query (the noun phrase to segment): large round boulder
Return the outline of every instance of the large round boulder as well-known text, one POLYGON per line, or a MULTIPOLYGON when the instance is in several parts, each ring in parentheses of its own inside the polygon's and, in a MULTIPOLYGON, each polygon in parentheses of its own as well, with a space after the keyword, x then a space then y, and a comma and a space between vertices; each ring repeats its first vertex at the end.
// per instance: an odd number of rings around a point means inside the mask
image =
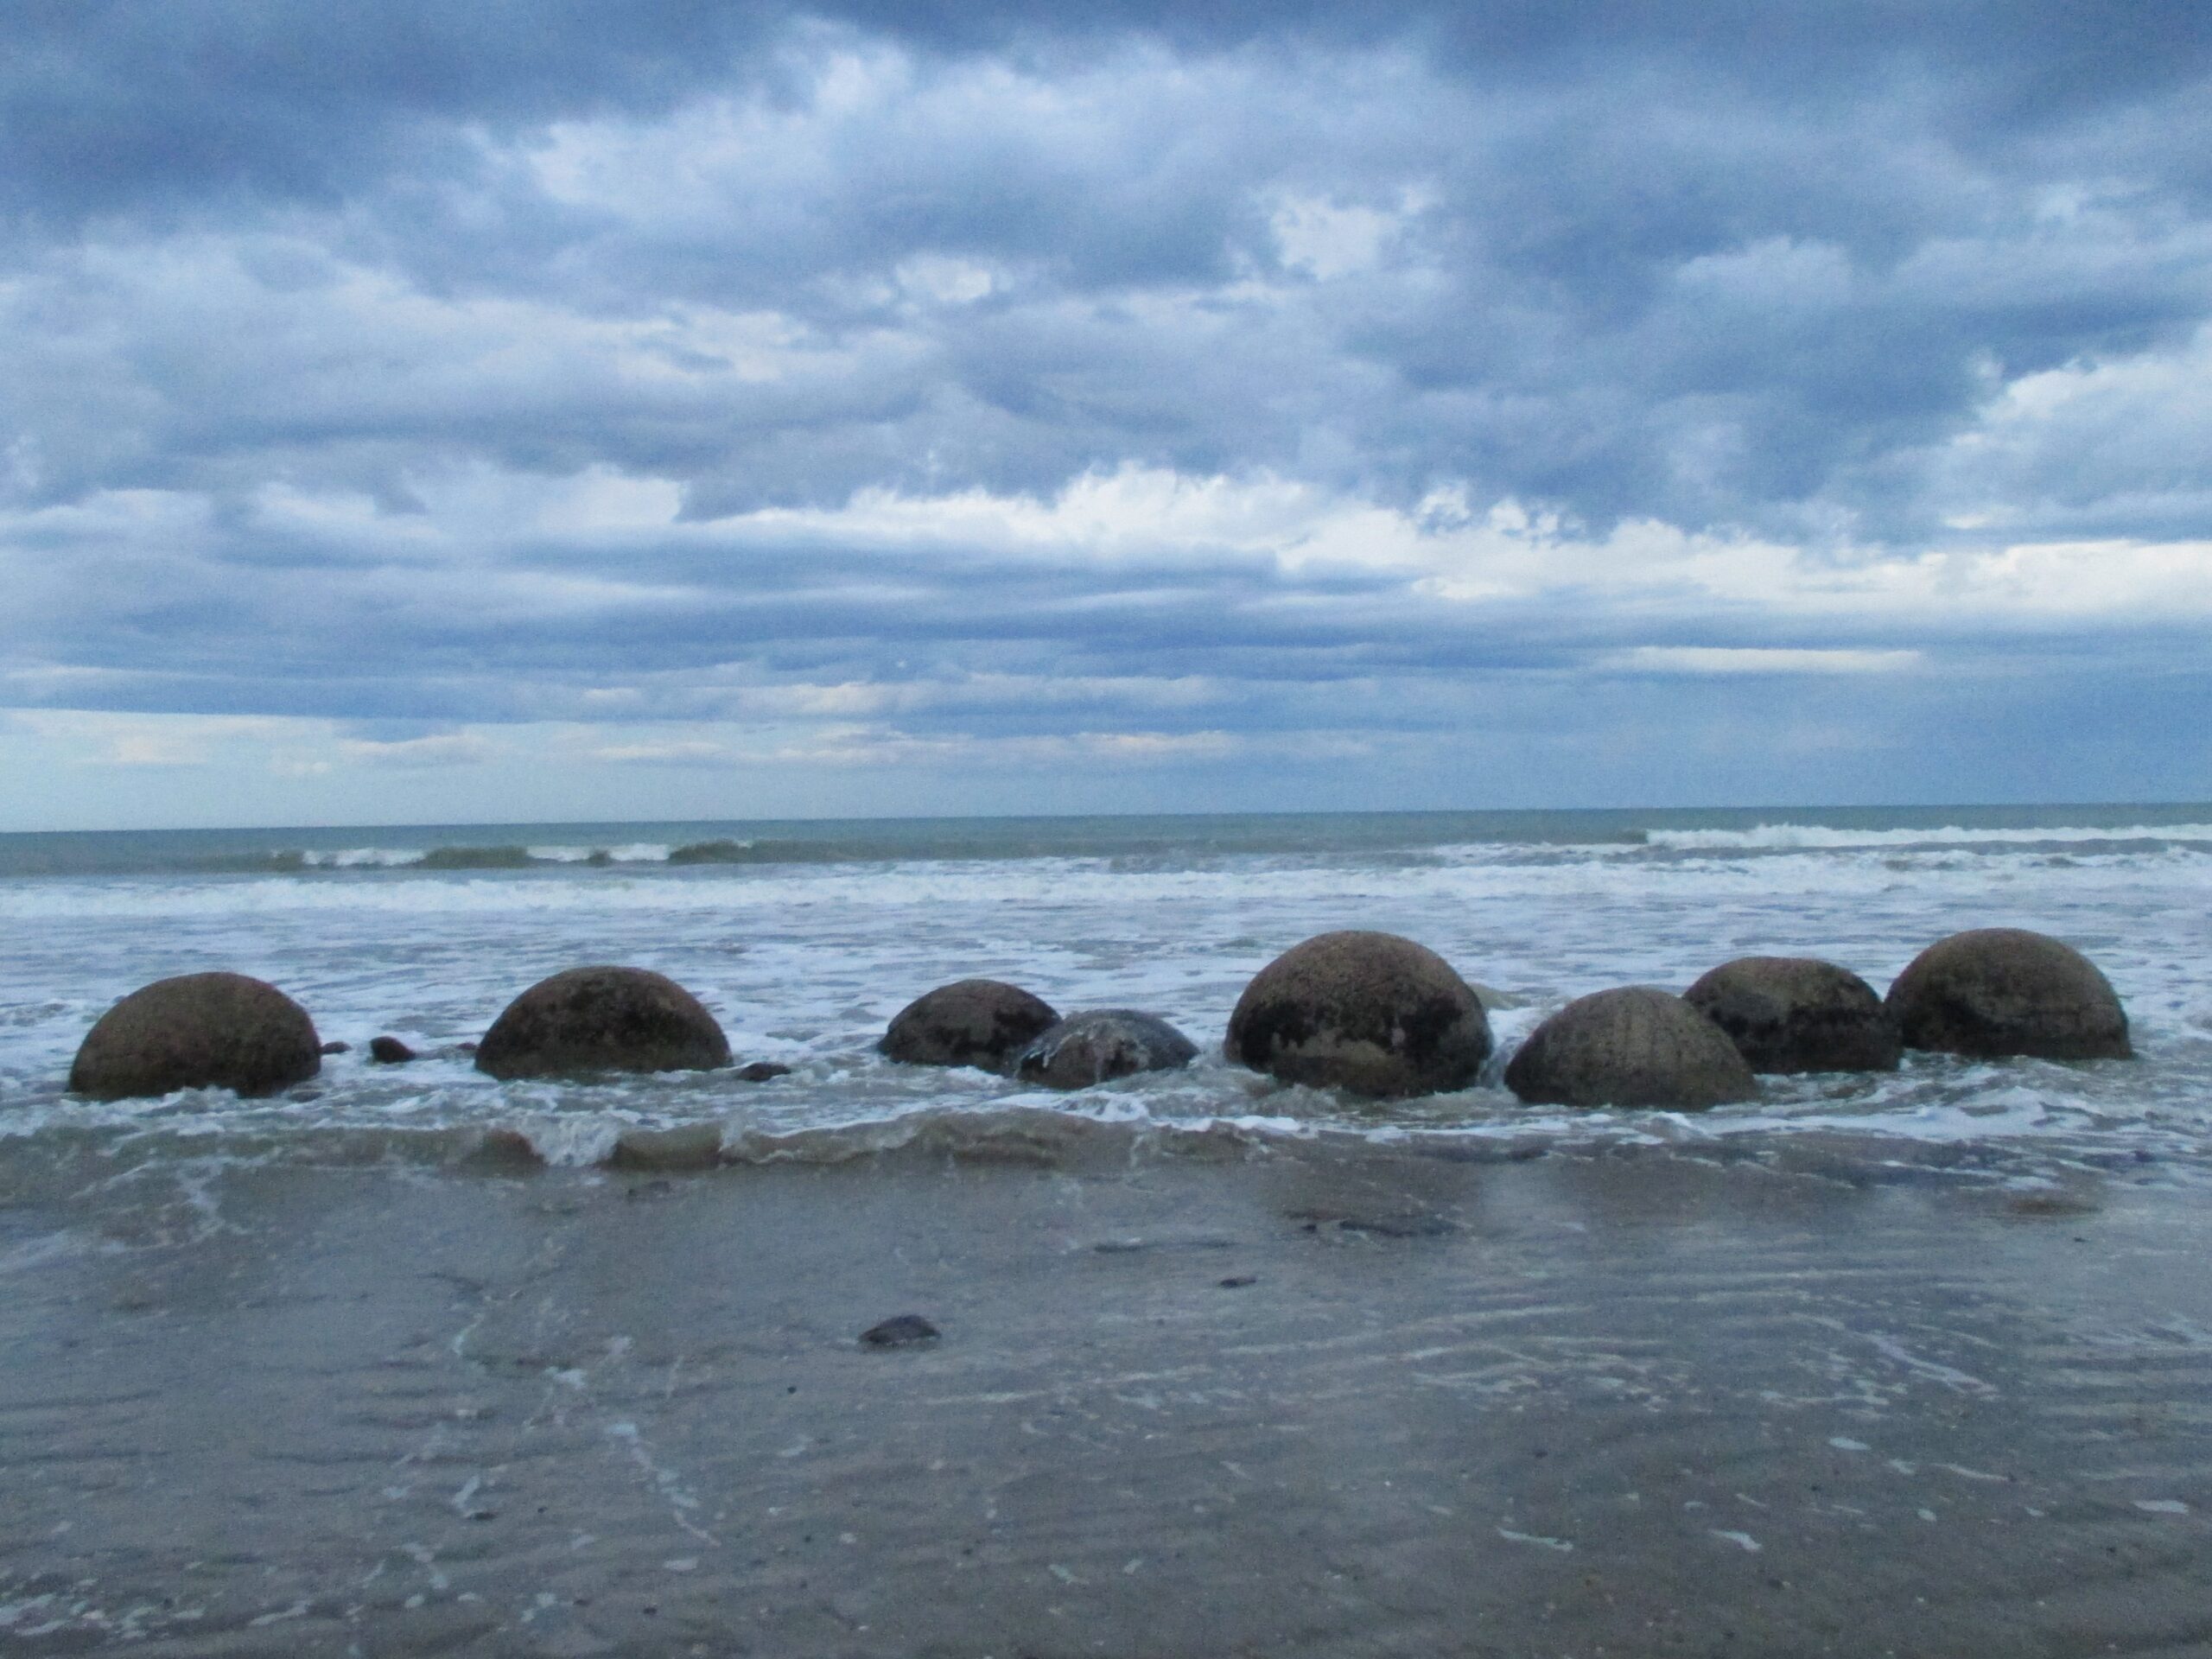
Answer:
POLYGON ((1025 989, 1001 982, 977 977, 936 988, 909 1004, 893 1019, 878 1046, 886 1058, 900 1063, 1004 1070, 1014 1057, 1058 1020, 1057 1013, 1047 1004, 1025 989))
POLYGON ((1529 1103, 1699 1109, 1757 1096, 1758 1085, 1744 1058, 1720 1028, 1681 998, 1656 988, 1637 986, 1605 990, 1574 1000, 1540 1024, 1515 1054, 1504 1074, 1508 1088, 1529 1103))
POLYGON ((1225 1047, 1230 1058, 1286 1082, 1335 1087, 1365 1097, 1395 1098, 1463 1088, 1474 1081, 1492 1046, 1488 1020, 1477 995, 1440 957, 1409 939, 1382 932, 1348 930, 1311 938, 1268 963, 1248 985, 1231 1015, 1225 1047))
POLYGON ((160 980, 132 993, 112 1007, 92 1026, 74 1058, 68 1080, 71 1090, 101 1100, 157 1096, 187 1087, 222 1087, 248 1096, 271 1094, 315 1076, 321 1069, 321 1042, 308 1013, 284 993, 260 980, 230 972, 206 972, 160 980))
POLYGON ((1858 976, 1834 963, 1810 958, 1746 957, 1722 964, 1700 977, 1685 992, 1683 1000, 1715 1023, 1732 1040, 1754 1073, 1794 1073, 1896 1070, 1900 1063, 1901 1044, 1896 1024, 1876 992, 1858 976))
POLYGON ((1939 940, 1916 957, 1892 984, 1886 1000, 1907 1047, 1984 1058, 2024 1055, 2061 1059, 2126 1058, 2133 1054, 2125 1011, 2107 980, 2085 957, 2055 938, 2027 930, 1999 928, 1968 931, 1939 940))
POLYGON ((604 1071, 642 1072, 709 1069, 727 1065, 731 1057, 726 1037, 713 1016, 687 990, 660 974, 629 967, 591 966, 566 970, 540 982, 516 998, 493 1023, 477 1046, 475 1067, 499 1079, 577 1076, 604 1071))
POLYGON ((1077 1090, 1138 1072, 1179 1069, 1196 1057, 1196 1046, 1174 1027, 1155 1016, 1125 1009, 1107 1009, 1073 1014, 1052 1025, 1020 1053, 1014 1067, 1020 1079, 1063 1090, 1077 1090))

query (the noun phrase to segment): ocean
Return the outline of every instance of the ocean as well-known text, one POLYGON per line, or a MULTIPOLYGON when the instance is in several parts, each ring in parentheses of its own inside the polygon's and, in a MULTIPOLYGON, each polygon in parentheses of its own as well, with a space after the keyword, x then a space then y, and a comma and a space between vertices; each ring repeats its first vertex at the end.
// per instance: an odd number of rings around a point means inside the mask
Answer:
POLYGON ((1274 1654, 2212 1652, 2212 805, 515 825, 0 836, 0 1647, 33 1654, 1274 1654), (1826 957, 1880 988, 1937 937, 1986 925, 2041 929, 2086 952, 2124 1000, 2139 1057, 2087 1064, 1910 1055, 1897 1074, 1762 1079, 1758 1100, 1695 1114, 1524 1107, 1499 1084, 1505 1059, 1547 1012, 1608 985, 1687 983, 1745 953, 1826 957), (1406 933, 1492 993, 1496 1053, 1474 1088, 1386 1105, 1270 1083, 1222 1058, 1227 1017, 1251 975, 1301 938, 1344 926, 1406 933), (76 1045, 116 998, 160 976, 220 968, 273 981, 349 1049, 283 1096, 91 1103, 63 1087, 76 1045), (499 1084, 461 1049, 537 979, 592 962, 667 973, 717 1015, 737 1056, 791 1071, 499 1084), (971 975, 1013 980, 1066 1012, 1124 1006, 1164 1016, 1199 1046, 1192 1066, 1060 1095, 976 1071, 893 1066, 874 1046, 893 1014, 922 991, 971 975), (626 1129, 717 1125, 727 1165, 694 1174, 607 1167, 626 1129), (938 1334, 879 1351, 861 1332, 907 1313, 938 1334), (491 1130, 525 1136, 543 1165, 486 1156, 491 1130), (367 1040, 388 1033, 424 1058, 373 1066, 367 1040))
POLYGON ((1025 1108, 1145 1125, 1241 1124, 1261 1133, 1725 1139, 1840 1130, 1983 1151, 2023 1168, 2065 1159, 2154 1155, 2178 1178, 2205 1167, 2212 1062, 2212 960, 2201 947, 2212 881, 2212 805, 1825 810, 1611 811, 554 825, 12 836, 0 838, 0 1137, 16 1143, 58 1135, 120 1157, 452 1158, 489 1126, 521 1128, 556 1162, 593 1162, 626 1127, 720 1121, 738 1138, 824 1130, 870 1139, 902 1122, 1025 1108), (1827 957, 1883 988, 1922 946, 1954 930, 2003 924, 2051 931, 2098 962, 2126 1001, 2143 1059, 2124 1067, 1915 1058, 1899 1075, 1767 1081, 1758 1103, 1700 1116, 1539 1112, 1518 1104, 1497 1081, 1513 1045, 1544 1014, 1579 994, 1629 982, 1681 988, 1711 966, 1745 953, 1827 957), (1313 932, 1370 927, 1414 937, 1515 1006, 1492 1015, 1498 1050, 1480 1088, 1383 1109, 1268 1084, 1219 1057, 1227 1017, 1246 981, 1272 957, 1313 932), (70 1100, 60 1086, 82 1033, 115 998, 160 976, 221 967, 270 979, 308 1007, 324 1038, 351 1043, 314 1084, 264 1104, 213 1093, 103 1105, 70 1100), (562 1084, 497 1084, 457 1051, 534 980, 588 962, 657 969, 694 991, 724 1024, 738 1057, 793 1068, 766 1086, 709 1074, 562 1084), (1021 983, 1060 1009, 1135 1007, 1174 1022, 1202 1049, 1195 1066, 1064 1096, 979 1073, 893 1067, 872 1052, 891 1015, 930 987, 976 975, 1021 983), (390 1033, 433 1057, 403 1069, 369 1065, 366 1039, 390 1033))

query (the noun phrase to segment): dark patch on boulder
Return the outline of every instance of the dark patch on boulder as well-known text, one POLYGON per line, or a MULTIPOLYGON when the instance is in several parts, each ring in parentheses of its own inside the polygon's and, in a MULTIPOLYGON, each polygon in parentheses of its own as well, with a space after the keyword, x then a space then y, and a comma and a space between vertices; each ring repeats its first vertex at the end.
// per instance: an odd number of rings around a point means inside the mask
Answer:
POLYGON ((757 1083, 767 1081, 790 1074, 791 1069, 789 1065, 772 1062, 755 1061, 739 1068, 735 1075, 742 1081, 757 1083))
POLYGON ((412 1062, 418 1058, 416 1052, 397 1038, 387 1034, 373 1037, 369 1045, 369 1056, 372 1062, 379 1065, 398 1065, 412 1062))
POLYGON ((2022 1055, 2056 1059, 2130 1058, 2133 1052, 2126 1013, 2109 982, 2089 960, 2056 938, 2027 930, 1999 928, 1969 931, 1951 936, 1925 949, 1893 982, 1886 1000, 1907 1047, 1988 1058, 2022 1055))
POLYGON ((309 1016, 293 999, 265 982, 233 973, 211 971, 156 981, 123 999, 92 1025, 71 1065, 69 1089, 100 1100, 157 1096, 186 1088, 221 1086, 246 1097, 271 1094, 315 1076, 321 1069, 321 1045, 309 1016))
POLYGON ((1196 1045, 1169 1023, 1153 1015, 1125 1009, 1107 1009, 1073 1014, 1053 1024, 1019 1054, 1014 1069, 1020 1079, 1063 1090, 1077 1090, 1134 1073, 1182 1068, 1196 1057, 1196 1045))
POLYGON ((1721 1027, 1755 1073, 1784 1074, 1897 1070, 1903 1047, 1894 1019, 1872 988, 1858 976, 1835 964, 1811 958, 1749 957, 1728 962, 1704 975, 1689 988, 1682 999, 1721 1027))
POLYGON ((1250 981, 1231 1016, 1225 1046, 1229 1058, 1286 1082, 1333 1087, 1375 1098, 1395 1098, 1466 1087, 1474 1081, 1492 1046, 1488 1020, 1477 994, 1440 957, 1408 939, 1382 932, 1348 930, 1311 938, 1275 959, 1250 981))
POLYGON ((887 1058, 907 1064, 977 1067, 1002 1071, 1012 1059, 1059 1018, 1047 1003, 1015 986, 988 979, 969 979, 937 988, 912 1001, 893 1019, 878 1046, 887 1058))
POLYGON ((907 1345, 937 1340, 942 1334, 933 1324, 918 1315, 904 1314, 882 1321, 862 1332, 858 1339, 863 1345, 883 1348, 907 1345))
POLYGON ((1758 1085, 1743 1057, 1719 1027, 1681 999, 1657 988, 1627 986, 1576 999, 1543 1021, 1520 1047, 1507 1068, 1504 1081, 1518 1097, 1531 1103, 1696 1109, 1757 1097, 1758 1085))
POLYGON ((585 1075, 602 1071, 650 1071, 712 1069, 729 1063, 728 1039, 713 1017, 689 992, 662 975, 632 967, 594 966, 569 969, 541 982, 515 999, 486 1033, 475 1055, 476 1068, 501 1079, 585 1075))

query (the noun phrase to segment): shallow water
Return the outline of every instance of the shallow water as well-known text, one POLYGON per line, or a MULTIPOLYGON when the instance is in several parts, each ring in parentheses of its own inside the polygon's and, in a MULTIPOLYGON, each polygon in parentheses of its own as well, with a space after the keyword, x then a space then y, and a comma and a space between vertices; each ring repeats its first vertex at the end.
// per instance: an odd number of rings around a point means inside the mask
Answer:
POLYGON ((2133 1176, 2083 1176, 2031 1200, 1840 1156, 1818 1172, 1637 1147, 1486 1158, 1339 1137, 1134 1157, 1113 1128, 1052 1130, 1025 1129, 1044 1163, 928 1145, 832 1166, 772 1163, 682 1179, 231 1165, 169 1217, 86 1191, 0 1214, 65 1241, 0 1268, 0 1644, 33 1653, 1172 1655, 2194 1653, 2212 1642, 2202 1567, 2212 1545, 2212 1294, 2203 1205, 2133 1176), (878 1351, 859 1332, 904 1313, 929 1319, 938 1340, 878 1351))

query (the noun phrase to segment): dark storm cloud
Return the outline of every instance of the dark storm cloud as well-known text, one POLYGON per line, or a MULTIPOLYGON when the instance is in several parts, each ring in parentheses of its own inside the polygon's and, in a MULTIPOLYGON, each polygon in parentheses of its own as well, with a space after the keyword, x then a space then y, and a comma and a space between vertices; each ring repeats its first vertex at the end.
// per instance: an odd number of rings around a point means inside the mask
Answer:
MULTIPOLYGON (((2001 677, 2026 645, 2097 653, 2116 628, 2086 578, 2037 569, 2032 596, 1991 623, 1910 564, 1930 547, 2205 537, 2212 483, 2212 14, 2199 5, 1245 7, 1130 3, 1048 22, 1033 6, 331 5, 17 0, 0 27, 0 565, 16 600, 0 622, 0 698, 57 706, 422 721, 734 718, 772 707, 776 686, 866 685, 901 731, 1045 733, 1078 719, 1166 730, 1294 730, 1348 708, 1370 725, 1450 729, 1475 684, 1612 686, 1707 660, 1636 652, 1936 652, 2001 677), (1043 554, 994 528, 874 530, 835 515, 864 494, 1058 510, 1071 481, 1128 468, 1311 491, 1275 539, 1202 526, 1125 547, 1127 524, 1055 529, 1043 554), (1425 516, 1441 491, 1476 518, 1502 500, 1554 518, 1583 574, 1497 581, 1425 516), (1373 563, 1299 556, 1298 538, 1363 502, 1435 546, 1373 563), (1804 568, 1729 587, 1633 529, 1647 520, 1681 537, 1764 538, 1804 568), (594 478, 662 481, 670 511, 598 526, 568 486, 594 478), (1821 561, 1892 560, 1902 575, 1829 604, 1815 591, 1821 561), (1080 681, 1079 704, 975 690, 1080 681), (794 530, 756 519, 772 507, 829 514, 794 530), (1205 679, 1182 702, 1144 687, 1205 679)), ((2137 562, 2123 617, 2148 660, 2161 566, 2137 562)))
MULTIPOLYGON (((1402 493, 1450 476, 1605 520, 1626 513, 1802 530, 1845 512, 1877 537, 1930 529, 1911 455, 1957 429, 2000 377, 2171 344, 2212 308, 2201 224, 2183 210, 2205 151, 2204 24, 2185 10, 2139 13, 2091 38, 2072 17, 1772 17, 1765 7, 1683 29, 1640 9, 1593 20, 1508 9, 1478 25, 1411 12, 1388 35, 1307 10, 1272 23, 1138 10, 1063 39, 1005 15, 823 22, 702 9, 358 9, 311 30, 300 8, 173 7, 35 10, 6 97, 18 188, 52 215, 99 207, 286 232, 229 271, 181 270, 156 293, 108 295, 67 241, 25 280, 58 288, 100 333, 143 328, 116 394, 153 418, 97 410, 42 446, 48 487, 220 482, 237 450, 247 471, 324 467, 389 491, 425 448, 558 473, 598 460, 685 478, 708 514, 768 499, 832 500, 868 482, 1044 489, 1087 464, 1135 458, 1204 472, 1266 466, 1402 493), (288 301, 338 276, 329 256, 458 303, 507 301, 647 320, 671 304, 776 312, 853 351, 839 384, 687 400, 615 388, 575 359, 421 397, 412 353, 445 359, 452 342, 288 301), (1281 246, 1269 205, 1287 197, 1390 217, 1371 265, 1322 281, 1281 246), (933 306, 898 276, 918 257, 980 261, 999 286, 979 304, 933 306), (598 124, 585 187, 565 194, 534 166, 557 122, 598 124), (283 310, 271 363, 165 340, 173 327, 217 346, 283 310), (2049 198, 2076 186, 2104 197, 2070 232, 2049 198), (842 51, 861 64, 858 92, 826 87, 823 60, 842 51), (366 321, 373 338, 353 361, 320 331, 366 321), (1294 283, 1264 305, 1236 294, 1252 271, 1294 283), (320 363, 283 359, 296 338, 320 363)), ((70 317, 28 316, 68 341, 70 317)))

